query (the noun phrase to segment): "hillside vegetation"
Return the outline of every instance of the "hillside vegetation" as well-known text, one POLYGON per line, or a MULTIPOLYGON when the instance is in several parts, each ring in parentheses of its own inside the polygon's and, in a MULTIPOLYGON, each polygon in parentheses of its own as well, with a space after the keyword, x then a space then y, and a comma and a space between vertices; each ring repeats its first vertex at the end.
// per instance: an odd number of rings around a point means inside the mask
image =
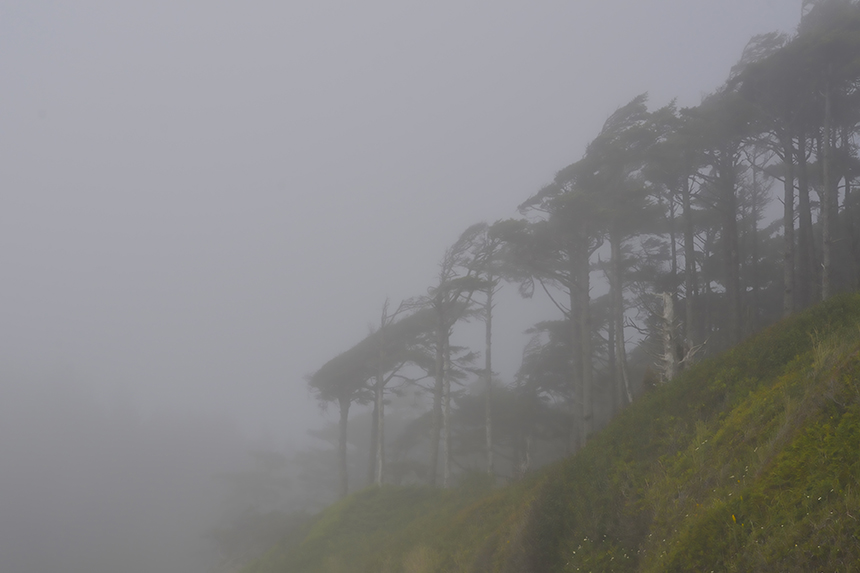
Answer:
POLYGON ((670 383, 643 395, 577 454, 510 486, 493 489, 477 475, 452 489, 381 487, 358 492, 323 511, 300 533, 276 547, 243 573, 380 572, 729 571, 850 571, 860 563, 860 294, 838 297, 766 329, 729 352, 702 363, 670 383))

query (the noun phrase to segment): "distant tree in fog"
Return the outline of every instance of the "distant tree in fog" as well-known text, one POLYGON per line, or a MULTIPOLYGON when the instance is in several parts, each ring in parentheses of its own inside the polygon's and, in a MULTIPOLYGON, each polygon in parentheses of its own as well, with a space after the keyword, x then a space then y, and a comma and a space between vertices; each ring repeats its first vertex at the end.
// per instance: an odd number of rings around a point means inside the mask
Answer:
POLYGON ((347 445, 349 410, 353 402, 366 403, 372 401, 372 394, 366 383, 373 375, 372 364, 367 361, 366 347, 357 346, 340 354, 326 363, 308 378, 308 384, 318 400, 324 405, 336 401, 339 413, 337 466, 339 479, 339 492, 341 496, 347 496, 349 489, 347 458, 347 445))
MULTIPOLYGON (((441 446, 443 484, 450 484, 453 465, 475 464, 476 428, 482 428, 485 468, 496 473, 495 453, 511 476, 520 475, 541 448, 544 452, 573 451, 583 446, 589 435, 643 389, 646 379, 665 382, 699 356, 723 350, 764 325, 844 289, 860 287, 860 196, 856 189, 860 119, 860 3, 850 0, 802 2, 803 19, 795 34, 766 33, 752 38, 726 81, 697 105, 679 109, 674 102, 650 112, 643 93, 613 112, 582 155, 519 205, 522 218, 470 226, 443 255, 437 282, 413 303, 429 316, 419 337, 423 352, 413 362, 433 379, 431 412, 414 420, 394 441, 400 480, 409 465, 416 474, 424 471, 417 460, 406 458, 429 428, 428 482, 436 484, 441 446), (524 297, 540 291, 557 307, 563 320, 542 322, 535 326, 513 389, 497 387, 492 374, 494 294, 500 280, 517 283, 524 297), (454 326, 463 318, 480 316, 485 320, 484 369, 457 368, 450 342, 454 326), (480 378, 483 417, 479 421, 474 394, 452 392, 452 380, 471 374, 480 378), (778 184, 780 206, 771 197, 778 184), (592 298, 592 288, 609 291, 592 298)), ((384 311, 375 335, 376 359, 362 359, 352 354, 334 359, 311 380, 322 400, 340 401, 343 433, 350 402, 368 400, 368 381, 373 379, 376 433, 382 436, 384 393, 391 372, 387 344, 397 323, 384 311)), ((374 482, 384 480, 384 438, 372 444, 374 482)))
POLYGON ((434 349, 435 353, 433 401, 428 478, 430 485, 436 485, 440 440, 443 448, 443 485, 449 485, 451 470, 451 444, 450 423, 452 364, 450 340, 452 327, 472 308, 474 294, 486 286, 486 280, 482 276, 481 240, 487 225, 480 223, 466 229, 454 244, 448 248, 438 266, 438 279, 436 284, 428 289, 428 294, 415 300, 415 304, 431 309, 435 317, 434 349))

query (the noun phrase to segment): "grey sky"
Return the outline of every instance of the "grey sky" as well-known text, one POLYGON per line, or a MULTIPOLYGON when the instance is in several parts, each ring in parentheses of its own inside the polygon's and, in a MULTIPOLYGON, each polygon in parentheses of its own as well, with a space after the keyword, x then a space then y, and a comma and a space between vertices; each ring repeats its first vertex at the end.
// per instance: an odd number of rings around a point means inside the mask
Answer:
MULTIPOLYGON (((145 408, 193 408, 230 414, 252 431, 298 432, 318 418, 301 378, 364 336, 387 294, 396 300, 425 292, 444 248, 470 223, 514 216, 516 206, 568 163, 578 159, 609 113, 638 93, 649 90, 653 108, 679 96, 681 105, 692 105, 724 79, 751 35, 776 29, 792 30, 800 14, 800 0, 709 0, 490 2, 52 2, 0 0, 0 329, 0 365, 94 385, 105 397, 120 396, 145 408)), ((500 308, 498 343, 513 345, 533 317, 500 308)), ((503 372, 516 368, 521 347, 509 347, 497 353, 503 372)))

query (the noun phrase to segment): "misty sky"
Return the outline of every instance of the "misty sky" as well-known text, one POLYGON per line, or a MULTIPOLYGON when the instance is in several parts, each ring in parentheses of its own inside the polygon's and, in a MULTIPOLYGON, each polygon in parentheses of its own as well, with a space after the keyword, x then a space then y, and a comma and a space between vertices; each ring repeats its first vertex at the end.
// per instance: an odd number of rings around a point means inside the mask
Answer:
MULTIPOLYGON (((145 409, 199 410, 230 415, 250 431, 296 436, 319 419, 302 377, 365 336, 387 294, 395 301, 426 292, 445 248, 471 223, 516 216, 516 206, 579 156, 612 110, 647 90, 654 108, 677 96, 681 105, 692 105, 723 81, 752 34, 796 26, 801 0, 652 0, 504 2, 164 2, 0 1, 0 375, 23 372, 91 386, 106 400, 126 402, 145 409)), ((521 330, 537 319, 533 310, 500 307, 497 320, 498 370, 509 377, 519 364, 521 330)))

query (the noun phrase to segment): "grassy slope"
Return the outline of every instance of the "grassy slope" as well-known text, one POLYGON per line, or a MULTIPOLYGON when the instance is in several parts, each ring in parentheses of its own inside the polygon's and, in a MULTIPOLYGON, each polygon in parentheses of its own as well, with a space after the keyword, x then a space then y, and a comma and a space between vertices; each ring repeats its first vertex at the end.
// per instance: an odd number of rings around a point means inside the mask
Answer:
POLYGON ((305 537, 276 548, 244 573, 318 572, 533 571, 850 571, 860 563, 860 295, 842 296, 765 330, 731 352, 703 363, 674 382, 639 399, 577 455, 559 463, 516 485, 490 491, 477 483, 450 491, 390 487, 362 491, 325 510, 309 527, 305 537))

